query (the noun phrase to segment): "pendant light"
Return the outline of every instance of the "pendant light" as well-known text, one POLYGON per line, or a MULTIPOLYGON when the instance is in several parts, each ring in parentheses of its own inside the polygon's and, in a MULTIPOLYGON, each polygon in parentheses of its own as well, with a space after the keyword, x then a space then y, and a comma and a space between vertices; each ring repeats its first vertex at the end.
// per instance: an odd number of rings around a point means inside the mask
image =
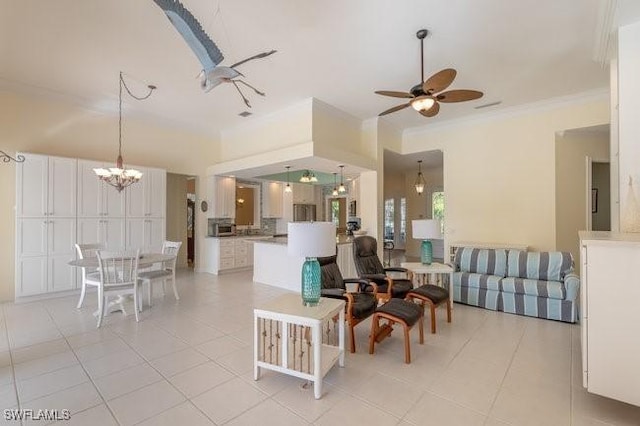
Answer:
POLYGON ((345 165, 340 165, 341 173, 341 182, 339 187, 338 190, 339 193, 344 193, 346 192, 346 188, 344 184, 344 177, 343 173, 345 165))
POLYGON ((426 183, 426 182, 421 171, 421 166, 422 160, 418 160, 418 164, 419 168, 417 177, 414 186, 416 191, 419 196, 423 193, 426 183))
POLYGON ((334 196, 340 195, 339 194, 337 187, 337 172, 335 172, 333 173, 334 177, 334 186, 332 194, 334 196))
POLYGON ((139 97, 134 95, 129 89, 124 80, 122 71, 119 75, 119 141, 118 156, 116 162, 116 166, 111 168, 95 168, 94 172, 99 179, 116 188, 119 193, 125 188, 139 181, 143 175, 140 171, 133 169, 125 169, 123 164, 122 149, 122 101, 123 87, 132 98, 139 100, 144 100, 148 98, 156 88, 154 85, 148 85, 149 92, 144 96, 139 97))
POLYGON ((285 187, 284 192, 289 193, 293 192, 292 191, 292 189, 290 183, 289 171, 291 166, 285 166, 285 167, 287 171, 287 183, 285 187))

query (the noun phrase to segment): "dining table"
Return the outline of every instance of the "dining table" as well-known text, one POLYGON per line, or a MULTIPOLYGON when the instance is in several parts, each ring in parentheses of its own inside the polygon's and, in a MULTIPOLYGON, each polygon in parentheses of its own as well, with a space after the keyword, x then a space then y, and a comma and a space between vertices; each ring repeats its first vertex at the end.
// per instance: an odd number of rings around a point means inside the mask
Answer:
MULTIPOLYGON (((173 260, 176 256, 175 254, 153 253, 143 253, 139 255, 138 264, 138 269, 152 267, 154 264, 161 263, 173 260)), ((88 257, 86 258, 73 260, 67 263, 71 266, 77 267, 97 269, 99 265, 97 257, 88 257)), ((128 315, 123 309, 111 309, 114 307, 118 306, 122 307, 122 296, 117 300, 110 302, 106 310, 107 314, 118 310, 122 310, 124 315, 128 315)), ((93 316, 97 316, 99 312, 95 311, 93 316)))

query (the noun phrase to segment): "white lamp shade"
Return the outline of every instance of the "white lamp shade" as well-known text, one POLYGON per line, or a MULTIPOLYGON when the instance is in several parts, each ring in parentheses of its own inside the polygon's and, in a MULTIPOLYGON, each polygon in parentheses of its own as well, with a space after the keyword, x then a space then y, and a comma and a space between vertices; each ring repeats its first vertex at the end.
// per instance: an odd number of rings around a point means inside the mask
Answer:
POLYGON ((288 225, 288 253, 290 256, 307 257, 321 257, 336 255, 336 227, 334 223, 330 222, 290 222, 288 225))
POLYGON ((422 220, 412 220, 412 234, 414 239, 428 240, 431 239, 442 239, 443 237, 441 231, 441 221, 436 219, 424 219, 422 220))

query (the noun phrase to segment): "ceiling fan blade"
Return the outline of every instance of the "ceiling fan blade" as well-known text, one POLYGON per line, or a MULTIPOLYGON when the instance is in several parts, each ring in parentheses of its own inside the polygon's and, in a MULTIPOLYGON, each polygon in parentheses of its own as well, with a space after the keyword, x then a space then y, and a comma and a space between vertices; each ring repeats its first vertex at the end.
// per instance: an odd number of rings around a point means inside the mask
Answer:
POLYGON ((435 102, 433 106, 427 110, 423 111, 419 111, 420 114, 426 117, 432 117, 438 114, 439 110, 440 110, 440 106, 438 102, 435 102))
POLYGON ((460 90, 453 90, 441 93, 436 96, 438 101, 446 103, 460 102, 472 100, 477 99, 483 96, 483 93, 479 91, 462 89, 460 90))
POLYGON ((433 75, 428 79, 424 82, 422 87, 424 92, 428 94, 432 94, 437 93, 445 89, 452 83, 455 78, 457 73, 455 69, 449 68, 440 71, 433 75))
POLYGON ((379 116, 387 115, 388 114, 401 110, 410 106, 410 103, 406 103, 406 104, 399 105, 386 110, 379 114, 379 116))
POLYGON ((394 97, 401 98, 412 98, 415 96, 411 94, 406 92, 392 91, 375 91, 376 94, 380 94, 381 95, 394 97))

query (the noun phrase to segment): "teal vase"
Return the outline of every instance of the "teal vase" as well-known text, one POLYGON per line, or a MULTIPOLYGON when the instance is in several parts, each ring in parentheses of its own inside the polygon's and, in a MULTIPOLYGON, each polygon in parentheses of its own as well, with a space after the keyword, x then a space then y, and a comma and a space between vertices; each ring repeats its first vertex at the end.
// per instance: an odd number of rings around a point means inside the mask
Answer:
POLYGON ((433 250, 431 241, 427 240, 423 240, 421 246, 421 263, 426 265, 430 265, 432 263, 433 259, 433 250))
POLYGON ((319 302, 321 291, 321 270, 320 265, 316 258, 306 258, 306 259, 302 266, 301 287, 301 292, 303 305, 308 306, 316 306, 319 302))

